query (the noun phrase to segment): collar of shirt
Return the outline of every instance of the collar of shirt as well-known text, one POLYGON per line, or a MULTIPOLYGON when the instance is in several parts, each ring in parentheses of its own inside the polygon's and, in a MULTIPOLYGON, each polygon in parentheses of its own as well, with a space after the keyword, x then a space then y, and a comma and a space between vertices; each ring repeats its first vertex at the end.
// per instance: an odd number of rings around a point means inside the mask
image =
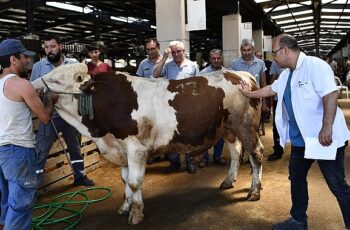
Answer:
POLYGON ((305 53, 304 53, 300 51, 299 56, 297 62, 297 64, 295 70, 299 68, 301 68, 302 65, 306 57, 305 53))

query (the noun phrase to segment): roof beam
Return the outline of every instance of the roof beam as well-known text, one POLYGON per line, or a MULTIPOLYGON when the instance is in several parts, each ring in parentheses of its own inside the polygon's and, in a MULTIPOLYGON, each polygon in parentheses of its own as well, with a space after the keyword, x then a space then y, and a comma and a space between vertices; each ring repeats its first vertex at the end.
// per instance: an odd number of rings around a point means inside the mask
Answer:
POLYGON ((321 0, 312 0, 312 7, 314 18, 314 35, 315 41, 316 55, 319 56, 319 50, 320 32, 321 14, 321 0))

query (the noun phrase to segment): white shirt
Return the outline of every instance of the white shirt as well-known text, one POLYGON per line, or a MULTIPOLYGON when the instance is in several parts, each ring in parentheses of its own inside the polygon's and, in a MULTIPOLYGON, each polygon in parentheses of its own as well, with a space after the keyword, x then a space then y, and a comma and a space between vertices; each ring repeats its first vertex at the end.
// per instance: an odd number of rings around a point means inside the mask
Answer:
MULTIPOLYGON (((300 52, 298 59, 296 68, 293 73, 291 81, 291 100, 295 118, 303 138, 310 137, 317 138, 322 127, 323 111, 323 102, 322 97, 337 90, 334 80, 334 75, 332 70, 328 64, 322 60, 318 58, 310 56, 306 56, 304 53, 300 52)), ((286 142, 290 142, 289 138, 288 115, 284 103, 282 99, 290 72, 290 69, 286 69, 271 86, 273 91, 277 92, 278 98, 282 98, 277 103, 275 122, 280 136, 280 144, 284 147, 286 142)), ((350 140, 350 133, 348 129, 343 112, 338 107, 333 125, 332 138, 338 141, 338 147, 344 146, 345 141, 350 140)))

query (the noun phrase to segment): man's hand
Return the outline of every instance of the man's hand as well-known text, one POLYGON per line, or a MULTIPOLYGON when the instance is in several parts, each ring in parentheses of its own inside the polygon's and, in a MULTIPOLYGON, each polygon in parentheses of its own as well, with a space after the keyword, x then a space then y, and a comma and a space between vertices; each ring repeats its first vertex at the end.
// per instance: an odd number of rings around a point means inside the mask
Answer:
POLYGON ((320 132, 318 136, 319 141, 322 146, 328 146, 332 144, 332 127, 327 128, 323 127, 322 127, 320 132))
POLYGON ((165 49, 163 54, 163 58, 167 59, 169 55, 170 52, 171 54, 171 50, 169 47, 165 49))
POLYGON ((48 96, 52 102, 53 104, 57 103, 59 96, 59 94, 51 92, 50 93, 49 91, 48 96))
POLYGON ((244 96, 249 97, 249 95, 251 91, 251 85, 247 82, 245 80, 241 80, 240 82, 241 88, 239 88, 243 95, 246 95, 244 96))

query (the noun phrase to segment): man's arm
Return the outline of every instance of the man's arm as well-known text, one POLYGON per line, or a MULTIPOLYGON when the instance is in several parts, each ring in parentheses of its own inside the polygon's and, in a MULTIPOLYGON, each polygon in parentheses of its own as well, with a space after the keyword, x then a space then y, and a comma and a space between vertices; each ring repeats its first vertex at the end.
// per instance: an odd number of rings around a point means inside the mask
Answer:
POLYGON ((337 90, 326 95, 322 98, 324 111, 323 112, 323 122, 322 127, 318 136, 320 144, 324 146, 329 146, 332 142, 332 131, 333 123, 335 118, 337 106, 337 90))
POLYGON ((18 87, 20 87, 20 95, 29 108, 35 113, 40 121, 46 124, 48 123, 51 118, 52 114, 54 110, 54 104, 57 102, 58 98, 58 94, 53 93, 49 93, 48 98, 49 99, 46 106, 45 107, 42 101, 41 101, 34 88, 27 80, 22 79, 22 81, 18 82, 18 87))
POLYGON ((250 86, 247 82, 243 81, 241 81, 241 85, 242 89, 240 89, 243 95, 250 98, 259 98, 268 97, 276 95, 276 92, 273 91, 271 87, 271 85, 265 86, 265 87, 258 90, 252 91, 251 90, 250 86))
POLYGON ((153 72, 153 77, 156 78, 160 77, 165 63, 171 50, 170 48, 167 48, 164 52, 162 59, 155 65, 153 72))

